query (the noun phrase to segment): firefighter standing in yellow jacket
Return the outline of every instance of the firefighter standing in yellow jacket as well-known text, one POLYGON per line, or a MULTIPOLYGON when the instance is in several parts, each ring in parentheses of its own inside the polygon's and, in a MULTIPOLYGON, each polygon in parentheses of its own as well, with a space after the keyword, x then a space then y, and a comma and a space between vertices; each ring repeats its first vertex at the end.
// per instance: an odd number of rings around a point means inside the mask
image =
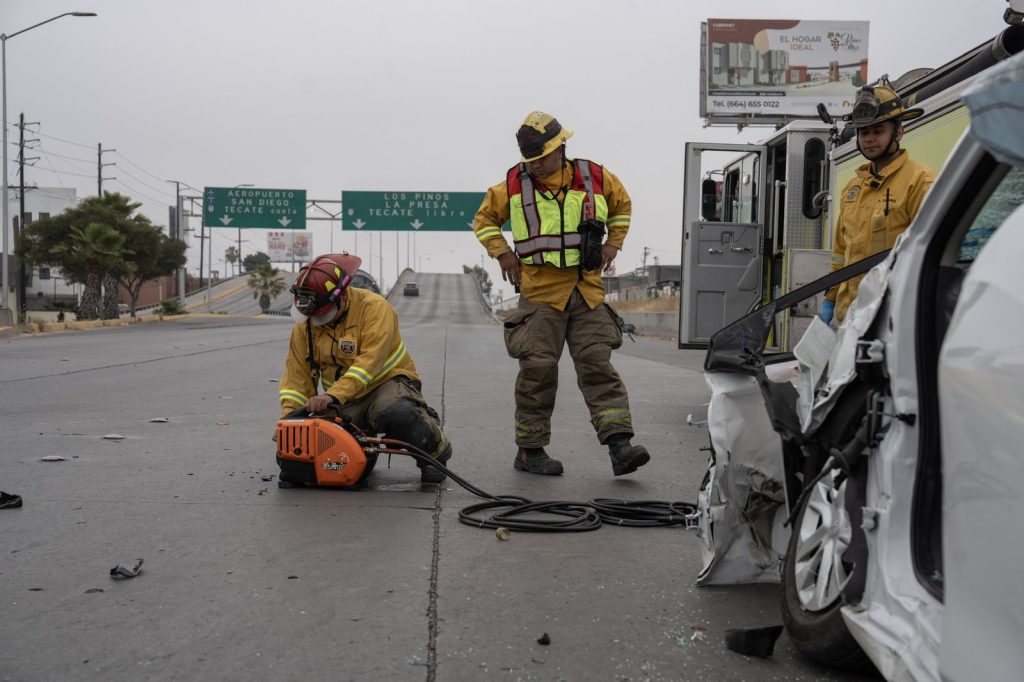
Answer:
MULTIPOLYGON (((910 225, 934 179, 934 173, 926 166, 909 158, 909 154, 898 146, 904 132, 902 122, 916 118, 923 114, 922 108, 906 109, 895 91, 886 85, 864 87, 859 91, 852 114, 852 122, 856 131, 858 149, 869 162, 857 168, 856 177, 849 182, 837 198, 839 213, 833 243, 831 270, 835 271, 893 246, 898 236, 910 225)), ((831 322, 833 315, 841 322, 857 293, 859 283, 863 276, 858 276, 833 287, 826 293, 821 312, 822 321, 831 322)))
POLYGON ((491 256, 499 261, 503 277, 521 290, 518 307, 504 320, 507 353, 520 362, 516 386, 515 440, 519 447, 513 465, 518 470, 547 475, 563 474, 562 462, 549 456, 544 448, 550 441, 550 419, 556 396, 559 358, 566 344, 574 363, 579 384, 600 442, 608 446, 615 476, 631 473, 651 459, 645 447, 631 444, 633 430, 626 388, 610 361, 611 351, 623 343, 617 317, 605 303, 601 270, 610 266, 622 246, 630 224, 631 200, 620 181, 610 172, 592 161, 565 158, 565 143, 573 134, 548 113, 532 112, 516 133, 522 161, 507 171, 505 181, 489 188, 473 223, 474 234, 491 256), (511 219, 514 252, 501 233, 501 225, 511 219), (608 240, 601 244, 606 229, 608 240))
MULTIPOLYGON (((378 294, 348 285, 362 261, 346 253, 319 257, 301 269, 291 290, 295 297, 292 313, 297 322, 292 331, 284 372, 278 386, 282 416, 301 408, 311 414, 320 414, 334 406, 360 428, 410 443, 443 463, 451 457, 452 447, 422 395, 420 380, 413 360, 400 335, 397 315, 389 303, 378 294), (317 381, 322 384, 325 393, 318 395, 317 381)), ((438 483, 446 477, 440 470, 420 465, 422 483, 438 483)), ((288 487, 287 475, 283 470, 279 480, 288 487)))

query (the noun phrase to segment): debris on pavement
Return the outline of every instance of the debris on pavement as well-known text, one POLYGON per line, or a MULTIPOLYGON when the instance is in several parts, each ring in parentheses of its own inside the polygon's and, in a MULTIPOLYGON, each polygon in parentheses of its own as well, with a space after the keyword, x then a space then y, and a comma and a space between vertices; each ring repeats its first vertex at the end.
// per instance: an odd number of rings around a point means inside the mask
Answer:
POLYGON ((114 579, 125 579, 137 577, 141 572, 141 567, 144 559, 138 558, 133 566, 127 566, 120 564, 110 569, 110 576, 114 579))
POLYGON ((40 461, 45 462, 49 462, 66 461, 65 457, 57 455, 49 455, 41 458, 40 457, 40 461))
POLYGON ((157 417, 149 420, 149 422, 154 423, 166 423, 169 421, 168 418, 164 417, 157 417))
POLYGON ((105 591, 101 588, 90 588, 86 590, 85 591, 86 594, 98 593, 102 593, 105 591))
POLYGON ((731 629, 725 631, 725 639, 726 647, 730 650, 745 655, 767 658, 772 656, 775 644, 783 629, 782 624, 768 627, 731 629))
POLYGON ((509 529, 504 527, 498 527, 495 532, 496 535, 499 540, 506 541, 511 538, 511 533, 509 529))
POLYGON ((0 491, 0 509, 8 509, 19 508, 23 506, 23 500, 21 496, 0 491))
POLYGON ((272 474, 269 475, 263 475, 261 476, 261 480, 265 482, 273 481, 274 475, 272 474))
POLYGON ((551 643, 551 639, 549 635, 545 631, 542 636, 537 639, 537 643, 546 646, 551 643))
POLYGON ((103 439, 112 440, 120 440, 124 439, 124 436, 119 434, 112 433, 103 436, 103 439))

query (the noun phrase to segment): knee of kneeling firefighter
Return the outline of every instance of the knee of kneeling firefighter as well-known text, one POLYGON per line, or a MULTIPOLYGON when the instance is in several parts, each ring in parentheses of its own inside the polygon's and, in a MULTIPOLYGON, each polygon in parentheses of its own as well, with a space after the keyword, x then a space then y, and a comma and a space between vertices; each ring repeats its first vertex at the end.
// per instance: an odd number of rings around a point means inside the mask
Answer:
POLYGON ((377 414, 372 426, 376 431, 384 433, 389 437, 405 441, 426 452, 430 452, 437 447, 439 439, 434 433, 428 422, 429 417, 425 411, 417 409, 413 403, 407 400, 398 400, 377 414))

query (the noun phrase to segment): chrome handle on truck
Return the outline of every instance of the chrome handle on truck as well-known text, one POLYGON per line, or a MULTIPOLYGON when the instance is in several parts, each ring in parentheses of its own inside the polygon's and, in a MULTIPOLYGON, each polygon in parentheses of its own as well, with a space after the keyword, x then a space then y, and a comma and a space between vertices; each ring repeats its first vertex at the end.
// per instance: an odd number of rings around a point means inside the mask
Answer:
POLYGON ((735 253, 751 252, 749 251, 753 250, 749 247, 732 247, 731 251, 735 253))
POLYGON ((723 252, 721 249, 709 248, 708 251, 709 254, 722 254, 723 252))

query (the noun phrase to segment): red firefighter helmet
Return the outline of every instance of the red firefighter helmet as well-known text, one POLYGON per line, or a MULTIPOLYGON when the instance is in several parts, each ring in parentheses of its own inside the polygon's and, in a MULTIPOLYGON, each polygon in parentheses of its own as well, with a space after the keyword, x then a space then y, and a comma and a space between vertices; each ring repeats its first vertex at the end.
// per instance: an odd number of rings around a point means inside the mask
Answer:
POLYGON ((321 255, 300 269, 294 285, 289 289, 294 297, 294 303, 297 310, 305 316, 317 316, 325 314, 338 305, 342 294, 349 284, 361 264, 361 259, 348 253, 321 255))

